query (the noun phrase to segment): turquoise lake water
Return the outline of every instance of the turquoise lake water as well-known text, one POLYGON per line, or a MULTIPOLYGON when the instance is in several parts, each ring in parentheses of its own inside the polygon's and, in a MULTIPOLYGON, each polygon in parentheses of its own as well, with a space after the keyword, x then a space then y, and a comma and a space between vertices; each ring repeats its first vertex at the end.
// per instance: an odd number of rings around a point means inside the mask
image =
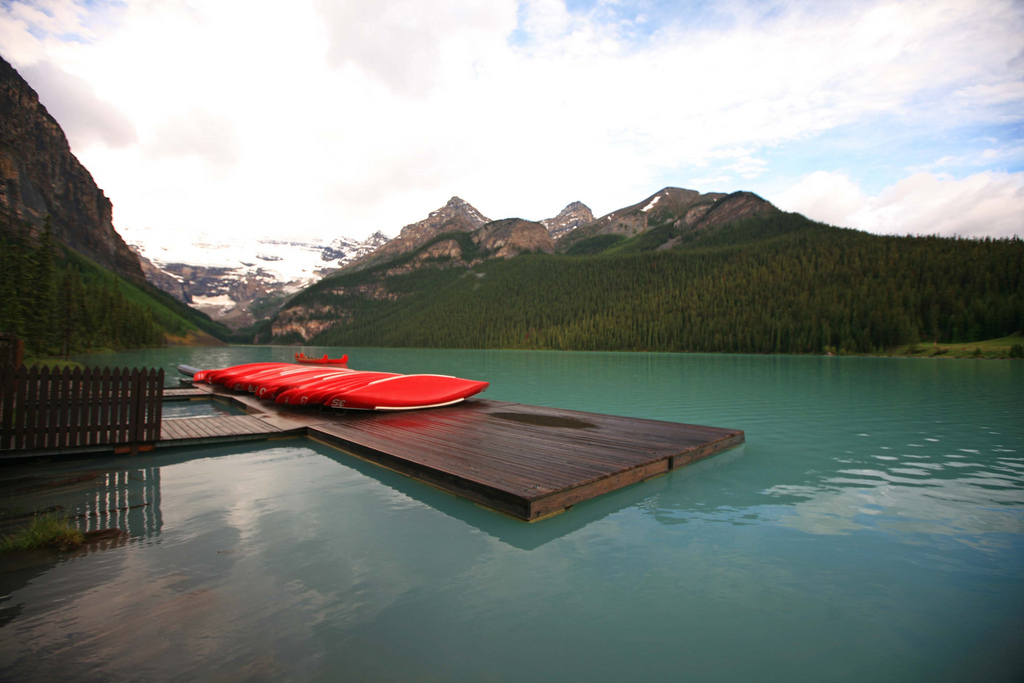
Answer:
MULTIPOLYGON (((451 374, 492 382, 484 398, 743 429, 747 444, 676 472, 582 504, 535 525, 518 522, 309 440, 197 449, 165 449, 133 459, 109 457, 23 468, 0 466, 0 507, 10 510, 64 506, 87 529, 119 525, 130 537, 89 552, 0 560, 0 680, 24 680, 861 681, 1021 681, 1024 667, 1024 363, 1011 361, 539 352, 348 349, 354 369, 451 374)), ((178 363, 209 367, 343 351, 323 348, 168 348, 82 359, 89 364, 160 366, 172 373, 178 363)), ((197 404, 176 410, 220 411, 197 404)))

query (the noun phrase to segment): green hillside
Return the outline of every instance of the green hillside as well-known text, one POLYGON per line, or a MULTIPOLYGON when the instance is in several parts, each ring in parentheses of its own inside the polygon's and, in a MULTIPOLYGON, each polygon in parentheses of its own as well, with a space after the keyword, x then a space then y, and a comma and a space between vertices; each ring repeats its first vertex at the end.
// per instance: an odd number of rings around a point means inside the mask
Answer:
MULTIPOLYGON (((1024 243, 1020 240, 970 240, 929 237, 888 237, 825 226, 796 214, 775 213, 689 234, 664 223, 630 239, 602 234, 577 242, 566 255, 527 254, 505 261, 488 261, 469 269, 441 261, 396 275, 394 262, 361 272, 329 277, 294 298, 284 313, 289 320, 322 320, 335 324, 308 340, 315 344, 385 346, 600 350, 702 351, 769 353, 873 352, 925 341, 967 342, 1006 336, 1024 328, 1024 243)), ((294 335, 277 341, 300 341, 294 335)))
POLYGON ((25 232, 0 235, 0 331, 13 332, 25 340, 27 350, 34 355, 61 355, 103 348, 120 349, 162 345, 168 341, 225 338, 231 331, 150 285, 131 282, 114 274, 54 240, 46 230, 34 239, 25 232))

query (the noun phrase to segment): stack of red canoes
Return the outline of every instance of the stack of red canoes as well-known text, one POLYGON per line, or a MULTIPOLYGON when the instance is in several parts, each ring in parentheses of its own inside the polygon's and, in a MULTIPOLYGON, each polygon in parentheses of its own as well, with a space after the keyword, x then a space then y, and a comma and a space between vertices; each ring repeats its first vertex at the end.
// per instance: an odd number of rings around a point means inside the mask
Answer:
POLYGON ((335 408, 371 410, 404 410, 451 405, 483 391, 490 383, 440 375, 404 375, 392 373, 351 370, 343 366, 347 358, 334 360, 326 357, 322 359, 304 359, 305 365, 275 362, 253 363, 216 370, 200 370, 193 375, 193 380, 222 385, 234 390, 251 392, 264 399, 290 405, 323 405, 335 408))

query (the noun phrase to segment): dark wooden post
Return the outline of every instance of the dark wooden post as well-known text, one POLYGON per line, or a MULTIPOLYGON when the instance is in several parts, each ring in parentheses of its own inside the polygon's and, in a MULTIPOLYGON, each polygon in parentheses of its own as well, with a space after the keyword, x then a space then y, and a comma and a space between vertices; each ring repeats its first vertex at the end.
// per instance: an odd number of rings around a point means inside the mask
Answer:
POLYGON ((32 366, 29 370, 27 380, 27 393, 22 412, 25 420, 25 428, 23 448, 37 448, 36 441, 36 434, 39 421, 39 404, 40 373, 38 366, 32 366))
POLYGON ((85 432, 82 425, 83 410, 82 395, 84 381, 81 368, 75 368, 70 374, 69 379, 70 385, 69 390, 68 409, 69 413, 68 420, 68 427, 69 437, 66 445, 73 446, 86 445, 85 432))
POLYGON ((0 368, 0 417, 0 449, 8 449, 12 447, 14 420, 14 415, 16 380, 18 366, 5 362, 0 368))
POLYGON ((143 439, 144 413, 143 403, 145 388, 143 380, 143 373, 134 367, 131 374, 130 389, 130 411, 128 423, 128 439, 131 447, 130 455, 138 455, 139 442, 143 439))
POLYGON ((16 368, 21 367, 23 363, 24 351, 24 341, 13 333, 0 333, 0 365, 5 365, 9 364, 16 368))
POLYGON ((27 410, 26 406, 27 398, 28 374, 27 368, 23 365, 16 371, 16 393, 14 405, 14 422, 12 443, 10 448, 25 448, 25 434, 27 423, 27 410))

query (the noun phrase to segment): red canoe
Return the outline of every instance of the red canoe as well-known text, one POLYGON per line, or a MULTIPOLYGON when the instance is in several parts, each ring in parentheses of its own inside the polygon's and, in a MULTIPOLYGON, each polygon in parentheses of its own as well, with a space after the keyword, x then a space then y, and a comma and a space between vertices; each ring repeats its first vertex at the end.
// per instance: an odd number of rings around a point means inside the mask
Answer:
MULTIPOLYGON (((369 410, 406 410, 451 405, 484 391, 488 386, 486 382, 439 375, 403 375, 392 373, 352 370, 340 367, 311 367, 287 363, 253 363, 216 370, 199 370, 193 376, 195 380, 215 384, 220 384, 237 391, 249 391, 261 398, 291 405, 324 405, 335 408, 369 410)), ((347 356, 339 360, 347 361, 347 356)))
POLYGON ((295 356, 295 361, 299 363, 325 365, 338 365, 343 366, 347 364, 348 360, 347 354, 343 355, 340 359, 330 359, 326 353, 322 358, 313 358, 307 357, 302 353, 297 353, 295 356))

